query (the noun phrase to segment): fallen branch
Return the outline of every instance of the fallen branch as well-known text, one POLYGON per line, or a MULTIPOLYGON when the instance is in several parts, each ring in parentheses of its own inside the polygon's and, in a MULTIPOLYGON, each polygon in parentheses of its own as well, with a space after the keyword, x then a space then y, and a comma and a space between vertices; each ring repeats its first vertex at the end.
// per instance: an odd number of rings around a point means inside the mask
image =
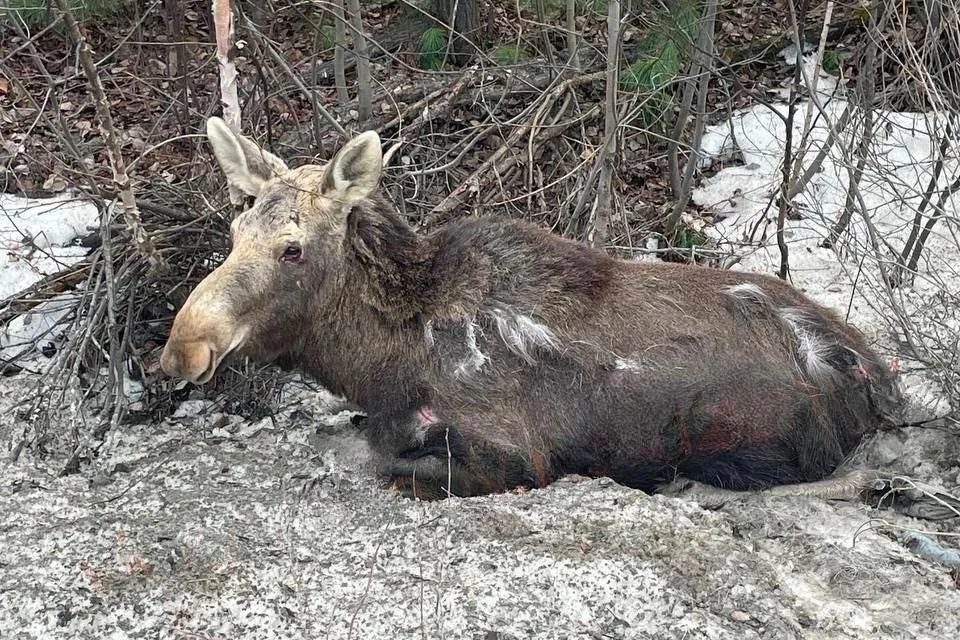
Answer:
POLYGON ((88 277, 92 262, 89 258, 57 273, 48 275, 25 289, 7 298, 4 304, 0 309, 0 327, 4 326, 12 320, 80 283, 88 277))

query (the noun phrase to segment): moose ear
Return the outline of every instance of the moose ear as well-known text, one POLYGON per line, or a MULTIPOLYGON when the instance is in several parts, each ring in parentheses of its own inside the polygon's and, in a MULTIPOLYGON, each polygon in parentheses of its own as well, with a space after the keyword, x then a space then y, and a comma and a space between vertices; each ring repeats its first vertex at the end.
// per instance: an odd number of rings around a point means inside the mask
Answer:
POLYGON ((322 189, 324 194, 349 204, 356 202, 365 198, 377 187, 382 170, 383 158, 380 138, 376 132, 371 130, 361 133, 349 141, 336 155, 328 165, 323 176, 322 189))
POLYGON ((261 148, 251 139, 234 132, 220 117, 212 117, 207 120, 206 128, 207 137, 212 147, 215 156, 231 185, 250 196, 257 197, 266 181, 284 174, 288 171, 286 164, 277 156, 261 148))

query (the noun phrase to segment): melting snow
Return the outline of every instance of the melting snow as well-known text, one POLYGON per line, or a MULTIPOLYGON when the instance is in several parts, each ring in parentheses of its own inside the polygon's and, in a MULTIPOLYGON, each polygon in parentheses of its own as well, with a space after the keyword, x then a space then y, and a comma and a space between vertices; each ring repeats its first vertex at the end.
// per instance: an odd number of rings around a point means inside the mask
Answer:
MULTIPOLYGON (((98 229, 99 211, 95 205, 66 193, 45 199, 25 198, 0 192, 0 239, 4 252, 0 268, 0 300, 4 300, 26 289, 46 276, 57 273, 84 259, 90 249, 78 245, 78 240, 98 229)), ((74 294, 67 292, 43 303, 9 322, 0 333, 0 357, 30 366, 44 359, 43 353, 56 343, 58 331, 73 305, 74 294)))
POLYGON ((95 205, 69 194, 60 194, 51 198, 41 199, 25 198, 0 192, 0 238, 4 251, 4 262, 0 274, 0 299, 4 299, 25 289, 45 276, 58 272, 82 260, 89 250, 77 245, 77 240, 98 229, 99 211, 95 205))

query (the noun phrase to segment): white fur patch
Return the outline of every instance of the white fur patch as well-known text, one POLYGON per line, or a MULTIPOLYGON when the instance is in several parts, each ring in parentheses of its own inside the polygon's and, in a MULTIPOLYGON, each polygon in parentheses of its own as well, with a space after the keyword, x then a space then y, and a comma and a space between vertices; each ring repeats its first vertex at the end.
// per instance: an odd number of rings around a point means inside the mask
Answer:
POLYGON ((614 363, 615 370, 630 371, 640 371, 642 368, 641 363, 637 360, 631 359, 617 358, 614 363))
POLYGON ((456 375, 460 376, 479 371, 482 366, 488 361, 488 357, 480 350, 477 338, 477 328, 474 322, 469 322, 466 326, 466 333, 467 345, 470 355, 457 366, 456 375))
POLYGON ((519 355, 530 364, 534 364, 535 360, 531 352, 532 348, 545 348, 553 350, 559 350, 559 341, 554 332, 547 326, 526 315, 509 312, 499 308, 495 308, 490 312, 496 324, 499 335, 510 350, 519 355))
POLYGON ((424 339, 428 347, 428 348, 432 348, 435 342, 433 330, 433 324, 432 320, 428 321, 424 324, 424 339))
POLYGON ((769 299, 768 295, 758 284, 747 282, 726 287, 725 292, 729 295, 738 299, 758 303, 766 303, 769 299))
POLYGON ((827 378, 836 374, 835 369, 826 361, 834 346, 807 328, 811 322, 804 310, 794 307, 780 309, 779 315, 793 329, 798 341, 797 356, 805 371, 815 378, 827 378))

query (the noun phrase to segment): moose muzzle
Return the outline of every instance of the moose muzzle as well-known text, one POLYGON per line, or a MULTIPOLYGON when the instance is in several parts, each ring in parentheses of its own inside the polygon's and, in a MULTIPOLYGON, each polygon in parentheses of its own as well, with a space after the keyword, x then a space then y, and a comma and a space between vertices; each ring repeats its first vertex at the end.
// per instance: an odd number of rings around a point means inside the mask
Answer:
POLYGON ((161 368, 167 375, 199 384, 207 383, 212 379, 222 361, 245 343, 250 333, 250 326, 237 321, 230 311, 231 305, 224 300, 219 288, 213 285, 214 276, 220 275, 215 271, 192 292, 175 318, 169 338, 163 350, 160 361, 161 368))

